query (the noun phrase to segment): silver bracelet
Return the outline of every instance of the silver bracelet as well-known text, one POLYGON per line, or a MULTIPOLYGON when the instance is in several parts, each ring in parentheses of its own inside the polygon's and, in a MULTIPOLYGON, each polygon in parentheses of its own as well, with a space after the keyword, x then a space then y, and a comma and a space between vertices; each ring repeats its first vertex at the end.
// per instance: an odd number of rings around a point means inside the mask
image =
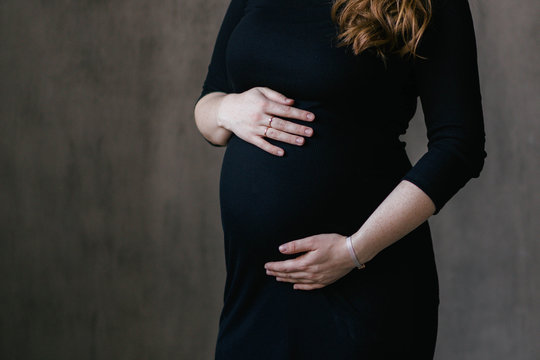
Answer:
POLYGON ((358 259, 355 253, 352 245, 352 241, 351 236, 348 236, 347 239, 347 243, 350 254, 352 258, 356 264, 357 269, 361 269, 365 268, 365 264, 361 264, 358 260, 358 259))

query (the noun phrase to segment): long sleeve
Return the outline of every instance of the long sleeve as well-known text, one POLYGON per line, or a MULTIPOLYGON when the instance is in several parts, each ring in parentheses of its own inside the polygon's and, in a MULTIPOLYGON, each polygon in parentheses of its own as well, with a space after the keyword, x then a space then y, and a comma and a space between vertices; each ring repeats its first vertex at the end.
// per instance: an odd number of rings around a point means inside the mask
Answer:
MULTIPOLYGON (((229 93, 233 92, 227 73, 226 60, 226 51, 228 42, 230 35, 244 14, 245 0, 231 0, 223 19, 214 47, 210 62, 207 69, 206 77, 202 86, 202 90, 199 97, 196 99, 195 104, 205 95, 212 92, 222 92, 229 93)), ((222 147, 226 145, 218 145, 211 142, 207 139, 203 137, 211 146, 222 147)))
POLYGON ((434 9, 432 21, 419 46, 419 54, 428 58, 416 60, 413 69, 414 79, 424 114, 428 140, 428 150, 406 174, 402 179, 412 182, 424 191, 433 201, 436 207, 435 214, 472 178, 478 178, 486 159, 484 123, 480 91, 475 34, 468 0, 434 0, 434 9))

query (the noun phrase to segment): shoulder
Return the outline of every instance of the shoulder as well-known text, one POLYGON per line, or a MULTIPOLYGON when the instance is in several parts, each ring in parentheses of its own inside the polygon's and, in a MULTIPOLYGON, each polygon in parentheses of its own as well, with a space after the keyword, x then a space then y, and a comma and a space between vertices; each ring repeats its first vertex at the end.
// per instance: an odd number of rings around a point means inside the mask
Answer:
POLYGON ((470 9, 469 0, 431 0, 433 20, 449 19, 454 18, 457 22, 460 19, 465 18, 470 16, 470 9))
POLYGON ((475 46, 475 34, 472 15, 468 0, 431 0, 432 8, 432 15, 429 23, 420 41, 418 49, 418 53, 423 56, 432 57, 437 55, 446 56, 450 53, 461 52, 465 49, 470 50, 475 46))
POLYGON ((436 34, 445 33, 449 35, 453 34, 457 36, 465 30, 469 30, 472 25, 472 18, 471 9, 469 4, 469 0, 431 0, 432 8, 432 14, 431 19, 426 30, 427 37, 436 36, 436 34))

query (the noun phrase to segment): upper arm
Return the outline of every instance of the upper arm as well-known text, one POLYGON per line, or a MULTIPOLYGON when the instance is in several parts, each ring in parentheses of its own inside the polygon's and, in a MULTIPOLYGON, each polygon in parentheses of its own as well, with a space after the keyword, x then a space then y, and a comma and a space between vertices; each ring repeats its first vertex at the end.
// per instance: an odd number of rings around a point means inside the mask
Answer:
MULTIPOLYGON (((231 34, 237 24, 240 20, 244 13, 245 0, 231 0, 225 14, 216 39, 211 57, 207 70, 206 76, 203 83, 201 93, 195 102, 195 106, 202 97, 212 92, 219 92, 230 93, 233 91, 227 74, 226 57, 226 51, 228 42, 231 34)), ((205 141, 213 146, 221 147, 226 145, 218 145, 211 142, 203 136, 205 141)))
POLYGON ((232 32, 242 17, 244 13, 245 0, 231 0, 226 11, 215 42, 211 58, 207 70, 206 76, 202 86, 202 90, 196 101, 197 102, 205 95, 211 92, 217 91, 231 94, 232 90, 227 73, 226 58, 226 50, 229 39, 232 32))

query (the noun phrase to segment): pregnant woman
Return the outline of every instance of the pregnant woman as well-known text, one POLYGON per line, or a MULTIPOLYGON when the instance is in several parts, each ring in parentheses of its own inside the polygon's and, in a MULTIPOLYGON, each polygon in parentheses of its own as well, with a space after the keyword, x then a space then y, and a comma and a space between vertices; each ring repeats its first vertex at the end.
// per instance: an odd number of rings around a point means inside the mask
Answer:
POLYGON ((197 127, 209 144, 226 147, 221 170, 219 190, 227 272, 215 359, 432 359, 436 343, 439 295, 437 272, 428 222, 470 179, 478 177, 487 157, 473 24, 468 0, 231 0, 223 20, 194 113, 197 127), (413 167, 405 151, 405 143, 399 140, 416 110, 419 96, 427 129, 428 150, 413 167))

